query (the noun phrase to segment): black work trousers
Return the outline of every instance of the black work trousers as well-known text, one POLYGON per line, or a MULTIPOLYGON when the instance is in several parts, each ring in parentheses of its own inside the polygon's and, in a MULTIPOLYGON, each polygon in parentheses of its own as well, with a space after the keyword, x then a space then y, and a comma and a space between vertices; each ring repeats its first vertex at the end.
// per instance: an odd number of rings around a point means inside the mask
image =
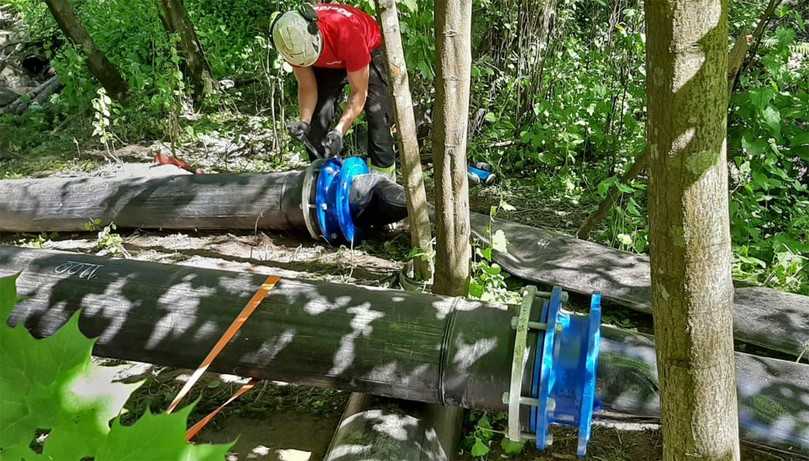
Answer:
MULTIPOLYGON (((369 74, 368 93, 364 108, 368 129, 367 152, 373 166, 387 168, 394 164, 394 141, 390 130, 393 123, 391 97, 388 87, 382 48, 372 51, 372 60, 369 66, 369 74)), ((326 134, 333 126, 337 105, 341 102, 345 87, 348 83, 347 75, 344 69, 313 68, 317 82, 318 98, 316 107, 312 118, 308 137, 312 145, 323 155, 322 142, 326 134)), ((310 152, 310 161, 315 158, 310 152)))

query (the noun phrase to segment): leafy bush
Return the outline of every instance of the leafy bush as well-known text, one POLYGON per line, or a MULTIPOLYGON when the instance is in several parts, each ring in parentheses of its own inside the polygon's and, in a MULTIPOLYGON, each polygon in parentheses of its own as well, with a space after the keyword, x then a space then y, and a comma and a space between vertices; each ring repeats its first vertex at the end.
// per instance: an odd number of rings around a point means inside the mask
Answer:
POLYGON ((796 35, 795 29, 781 27, 776 30, 773 38, 765 43, 766 48, 761 58, 761 67, 742 78, 745 90, 734 97, 729 135, 732 164, 731 186, 733 190, 731 205, 732 236, 736 252, 734 268, 737 277, 794 291, 809 294, 809 178, 809 84, 809 67, 804 59, 802 66, 793 65, 796 35))

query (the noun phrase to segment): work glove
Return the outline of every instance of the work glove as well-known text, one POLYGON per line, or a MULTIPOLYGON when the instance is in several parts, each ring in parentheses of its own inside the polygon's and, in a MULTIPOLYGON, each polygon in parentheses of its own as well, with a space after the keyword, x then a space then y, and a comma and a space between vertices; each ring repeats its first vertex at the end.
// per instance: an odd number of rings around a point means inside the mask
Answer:
POLYGON ((322 143, 326 157, 330 157, 338 155, 342 152, 344 144, 343 143, 343 136, 341 132, 337 129, 333 129, 326 134, 325 138, 322 143))
POLYGON ((287 130, 290 135, 294 138, 300 141, 304 141, 304 140, 308 134, 310 127, 309 123, 301 120, 290 122, 287 125, 287 130))

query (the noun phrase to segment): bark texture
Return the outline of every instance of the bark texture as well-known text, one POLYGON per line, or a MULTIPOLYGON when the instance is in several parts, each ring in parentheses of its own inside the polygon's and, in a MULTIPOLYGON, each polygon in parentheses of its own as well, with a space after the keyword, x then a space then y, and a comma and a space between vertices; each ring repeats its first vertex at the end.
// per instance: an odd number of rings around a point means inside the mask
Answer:
POLYGON ((402 165, 404 186, 405 186, 412 247, 420 249, 423 255, 414 259, 414 277, 418 280, 430 280, 432 276, 432 232, 420 159, 417 131, 402 41, 397 9, 395 0, 375 0, 376 7, 384 38, 387 71, 394 102, 394 109, 397 123, 400 158, 402 165))
POLYGON ((110 96, 118 100, 125 99, 128 94, 128 85, 116 68, 97 47, 82 23, 68 0, 46 0, 45 2, 56 20, 60 28, 70 41, 80 48, 87 58, 87 65, 91 73, 101 84, 110 96))
POLYGON ((471 70, 471 22, 472 0, 437 0, 435 6, 435 13, 437 48, 437 69, 433 148, 435 170, 437 233, 434 292, 442 294, 464 297, 467 293, 469 276, 469 262, 471 254, 466 150, 471 70))
POLYGON ((652 301, 661 387, 664 454, 665 460, 739 460, 738 420, 733 357, 733 294, 728 206, 726 155, 728 37, 727 0, 646 0, 647 34, 647 85, 648 115, 647 143, 650 155, 650 183, 649 198, 650 220, 652 301))
POLYGON ((195 99, 202 100, 213 94, 216 84, 209 65, 205 57, 203 49, 198 39, 193 25, 187 13, 182 0, 159 0, 163 23, 169 33, 176 33, 179 38, 179 42, 187 67, 187 73, 193 83, 195 99))

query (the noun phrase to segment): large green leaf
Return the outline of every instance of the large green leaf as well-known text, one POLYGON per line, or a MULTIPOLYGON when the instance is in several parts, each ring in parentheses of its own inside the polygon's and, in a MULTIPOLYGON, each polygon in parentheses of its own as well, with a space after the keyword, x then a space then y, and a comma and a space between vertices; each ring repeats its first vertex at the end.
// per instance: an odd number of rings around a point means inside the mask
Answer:
POLYGON ((201 445, 193 446, 186 443, 184 439, 187 420, 193 406, 190 405, 172 414, 163 414, 155 415, 147 411, 133 426, 122 426, 118 421, 114 422, 107 438, 96 456, 95 461, 124 461, 147 460, 182 461, 222 461, 231 445, 201 445))
POLYGON ((779 110, 769 104, 761 113, 764 120, 770 130, 771 134, 780 139, 781 127, 781 116, 779 110))
MULTIPOLYGON (((229 446, 189 446, 184 439, 185 424, 190 407, 171 417, 143 417, 136 426, 124 427, 116 422, 110 431, 109 422, 119 414, 129 396, 139 385, 115 383, 116 367, 99 367, 90 360, 94 343, 79 331, 77 314, 52 336, 37 340, 22 326, 11 328, 4 322, 0 323, 0 429, 0 460, 35 461, 40 459, 74 461, 86 458, 100 459, 99 453, 116 453, 107 459, 135 459, 119 456, 118 440, 127 441, 137 437, 144 446, 132 451, 139 459, 184 460, 222 460, 229 446), (38 433, 44 430, 48 433, 40 456, 29 448, 38 433), (160 456, 140 456, 151 440, 158 441, 160 456)), ((0 313, 6 319, 16 303, 15 276, 0 278, 0 313)))
POLYGON ((11 276, 0 278, 0 325, 5 325, 7 320, 11 313, 16 303, 16 280, 18 275, 11 276))

